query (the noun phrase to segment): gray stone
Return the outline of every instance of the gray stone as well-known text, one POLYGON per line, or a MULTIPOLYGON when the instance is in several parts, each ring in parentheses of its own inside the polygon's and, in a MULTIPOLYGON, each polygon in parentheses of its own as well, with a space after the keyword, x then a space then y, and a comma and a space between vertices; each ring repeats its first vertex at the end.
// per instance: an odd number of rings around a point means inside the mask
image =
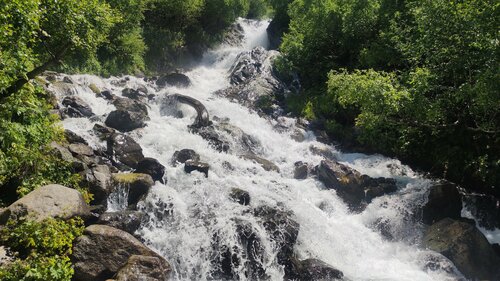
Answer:
POLYGON ((121 268, 116 277, 116 281, 164 281, 168 279, 169 273, 171 270, 168 264, 162 259, 157 257, 137 255, 132 255, 127 262, 123 268, 121 268))
POLYGON ((125 211, 113 212, 107 212, 102 214, 98 219, 97 224, 105 225, 113 227, 127 232, 133 234, 139 227, 144 217, 144 214, 138 211, 126 210, 125 211))
POLYGON ((269 171, 280 172, 280 171, 279 167, 270 161, 253 154, 247 154, 241 156, 243 159, 250 160, 259 164, 264 170, 269 171))
POLYGON ((297 179, 306 179, 308 175, 309 169, 307 163, 303 163, 302 161, 297 161, 299 162, 294 163, 295 168, 294 171, 294 178, 297 179))
POLYGON ((141 173, 148 174, 152 177, 154 181, 158 181, 164 184, 165 182, 164 180, 165 168, 159 161, 153 158, 145 158, 139 162, 135 171, 135 173, 141 173))
POLYGON ((62 104, 70 109, 76 110, 75 111, 76 115, 72 115, 70 114, 71 117, 78 117, 80 116, 75 116, 79 113, 84 117, 90 117, 94 115, 91 108, 87 103, 77 96, 68 96, 63 99, 62 104))
POLYGON ((13 203, 0 214, 0 224, 5 224, 8 219, 18 220, 20 218, 28 215, 32 220, 41 221, 47 218, 56 218, 69 219, 77 216, 85 218, 90 217, 90 210, 88 205, 83 198, 81 194, 76 190, 59 185, 53 184, 40 187, 13 203))
POLYGON ((198 161, 200 160, 200 156, 194 150, 190 149, 183 149, 179 151, 175 151, 172 158, 172 165, 175 166, 178 164, 183 164, 187 161, 189 160, 198 161))
POLYGON ((158 259, 164 268, 170 270, 169 264, 160 256, 148 248, 130 234, 124 231, 109 226, 101 225, 91 225, 85 229, 84 235, 76 239, 73 246, 73 253, 71 259, 73 263, 75 273, 72 280, 79 281, 98 281, 105 280, 112 277, 122 268, 126 265, 130 257, 134 255, 150 256, 158 259))
POLYGON ((247 191, 237 188, 233 188, 230 193, 230 198, 241 205, 243 205, 245 206, 250 204, 250 199, 251 201, 250 195, 247 191))
POLYGON ((205 174, 206 177, 208 177, 208 172, 210 167, 209 164, 203 162, 191 160, 187 160, 185 163, 184 168, 184 170, 186 173, 190 173, 194 171, 197 171, 205 174))
POLYGON ((69 149, 74 155, 93 156, 94 154, 94 152, 92 148, 82 143, 73 143, 69 145, 69 149))
POLYGON ((138 165, 138 163, 144 159, 144 156, 142 152, 142 149, 138 143, 130 137, 123 134, 119 134, 115 133, 110 136, 107 141, 107 153, 114 158, 114 160, 126 165, 131 168, 136 169, 138 165))
POLYGON ((461 217, 462 203, 461 196, 457 188, 453 183, 443 182, 431 186, 429 191, 427 203, 423 206, 422 213, 422 221, 426 224, 430 225, 445 218, 459 219, 461 217))
POLYGON ((500 280, 500 259, 496 254, 493 248, 485 237, 475 226, 473 222, 454 220, 449 218, 445 218, 429 227, 423 239, 423 245, 432 250, 442 254, 454 263, 458 270, 467 278, 473 280, 500 280))

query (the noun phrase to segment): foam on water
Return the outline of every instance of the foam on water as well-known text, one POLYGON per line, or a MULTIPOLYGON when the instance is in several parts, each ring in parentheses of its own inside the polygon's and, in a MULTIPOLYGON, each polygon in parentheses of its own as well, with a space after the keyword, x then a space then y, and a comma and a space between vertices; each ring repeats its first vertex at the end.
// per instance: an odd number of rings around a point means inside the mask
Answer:
MULTIPOLYGON (((249 211, 251 207, 237 204, 228 198, 233 187, 242 188, 250 193, 252 207, 262 205, 279 206, 292 211, 301 228, 295 250, 299 258, 317 258, 339 269, 351 280, 457 280, 443 270, 431 270, 426 267, 429 257, 436 254, 419 248, 418 242, 422 231, 415 218, 415 207, 423 203, 430 182, 396 160, 377 155, 345 154, 332 147, 317 142, 311 131, 304 142, 293 141, 289 132, 281 133, 273 129, 276 122, 262 118, 247 108, 223 98, 212 95, 215 91, 229 86, 228 71, 238 54, 256 46, 268 44, 266 33, 267 22, 241 20, 247 39, 240 47, 223 46, 206 54, 201 64, 187 73, 194 85, 185 89, 171 87, 158 91, 138 77, 128 77, 128 82, 116 77, 107 79, 86 75, 72 76, 81 86, 77 86, 77 94, 89 104, 100 119, 92 122, 87 119, 71 118, 64 121, 64 126, 89 140, 93 147, 104 146, 91 131, 94 122, 103 122, 105 115, 115 108, 104 100, 96 97, 89 88, 90 84, 111 90, 118 96, 124 87, 135 87, 145 85, 159 96, 174 93, 191 96, 201 101, 212 117, 229 118, 231 123, 261 142, 260 155, 276 164, 281 169, 280 173, 266 171, 257 164, 229 153, 219 153, 201 137, 188 131, 187 126, 193 122, 195 112, 185 109, 187 117, 180 119, 161 115, 158 104, 150 103, 149 114, 151 119, 145 128, 128 133, 143 147, 144 155, 158 160, 166 167, 167 185, 156 183, 144 203, 139 204, 141 209, 151 214, 151 220, 143 225, 138 233, 148 245, 164 256, 173 266, 173 280, 207 280, 212 266, 214 233, 228 245, 237 245, 236 221, 243 221, 251 225, 255 232, 266 238, 265 231, 249 211), (399 190, 394 194, 375 199, 362 214, 352 214, 333 190, 328 190, 316 179, 294 180, 293 176, 294 162, 301 161, 316 165, 324 158, 309 151, 311 145, 328 149, 344 163, 367 175, 375 177, 391 177, 397 179, 399 190), (182 166, 174 167, 170 164, 173 152, 186 148, 193 149, 201 155, 201 160, 210 164, 209 178, 199 173, 186 174, 182 166), (383 220, 394 240, 388 240, 373 226, 383 220), (234 169, 227 169, 228 162, 234 169)), ((262 262, 272 280, 282 280, 284 270, 274 262, 276 254, 272 241, 262 240, 266 255, 262 262)), ((286 122, 294 125, 296 120, 285 117, 286 122)), ((245 279, 242 267, 240 273, 241 281, 245 279)))

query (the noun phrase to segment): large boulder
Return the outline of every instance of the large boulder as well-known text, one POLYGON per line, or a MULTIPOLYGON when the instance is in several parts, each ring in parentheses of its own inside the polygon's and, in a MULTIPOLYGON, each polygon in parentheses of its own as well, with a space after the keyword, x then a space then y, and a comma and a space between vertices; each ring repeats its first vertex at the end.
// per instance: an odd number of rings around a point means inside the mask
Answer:
POLYGON ((116 98, 113 102, 117 110, 111 112, 108 116, 105 122, 107 126, 118 130, 122 132, 128 132, 133 130, 139 128, 146 126, 145 122, 150 120, 148 114, 147 106, 143 103, 139 101, 126 98, 116 98))
POLYGON ((115 278, 116 281, 164 281, 168 279, 170 268, 165 262, 164 260, 158 257, 138 255, 132 255, 128 260, 124 267, 120 269, 115 278))
POLYGON ((448 182, 443 182, 432 185, 429 191, 427 203, 422 207, 422 221, 426 224, 430 225, 445 218, 459 219, 461 217, 462 203, 461 196, 456 185, 448 182))
POLYGON ((443 255, 453 262, 457 269, 469 279, 474 280, 500 280, 500 260, 486 238, 475 226, 473 222, 462 220, 454 220, 449 218, 445 218, 429 227, 425 234, 423 241, 424 246, 443 255))
POLYGON ((127 232, 133 234, 139 227, 145 215, 142 212, 130 210, 124 210, 126 211, 112 212, 107 212, 102 214, 98 219, 97 224, 110 226, 127 232))
POLYGON ((73 278, 76 281, 103 281, 113 277, 120 269, 124 267, 133 255, 149 256, 158 259, 161 270, 167 275, 170 270, 170 265, 160 256, 144 245, 130 234, 124 231, 109 226, 101 225, 91 225, 85 229, 84 235, 76 239, 73 245, 73 253, 71 259, 73 263, 75 272, 73 278))
POLYGON ((56 218, 67 219, 79 216, 80 217, 86 218, 90 217, 90 209, 83 197, 77 190, 55 184, 40 187, 18 200, 2 211, 0 215, 0 224, 5 224, 9 219, 16 220, 28 215, 32 220, 41 221, 48 218, 56 218))
POLYGON ((94 115, 91 108, 87 103, 77 96, 68 96, 63 99, 62 104, 67 107, 68 111, 67 112, 70 117, 90 117, 94 115))
POLYGON ((115 133, 110 136, 107 140, 107 151, 108 155, 114 159, 115 163, 118 162, 127 166, 135 170, 138 166, 138 163, 144 159, 144 156, 142 152, 142 149, 138 143, 130 137, 126 135, 122 134, 115 133))
POLYGON ((186 88, 190 86, 191 86, 191 81, 189 77, 183 74, 179 73, 172 73, 159 77, 157 81, 156 80, 156 85, 160 87, 171 86, 173 86, 181 88, 186 88))
POLYGON ((124 189, 128 192, 127 199, 127 207, 132 210, 136 209, 137 204, 140 200, 146 196, 150 189, 154 184, 154 182, 150 175, 145 174, 131 173, 125 174, 113 174, 112 178, 114 185, 114 192, 120 192, 116 189, 124 189))
POLYGON ((356 211, 361 211, 370 203, 373 198, 378 197, 393 192, 397 190, 396 182, 394 179, 380 178, 372 178, 361 174, 357 171, 349 167, 338 162, 327 160, 323 160, 316 168, 316 172, 320 181, 328 188, 336 190, 338 196, 346 202, 351 210, 356 211))
POLYGON ((135 173, 139 173, 148 174, 151 176, 154 181, 158 181, 162 183, 166 183, 164 181, 165 167, 157 160, 153 158, 145 158, 139 162, 135 171, 135 173))

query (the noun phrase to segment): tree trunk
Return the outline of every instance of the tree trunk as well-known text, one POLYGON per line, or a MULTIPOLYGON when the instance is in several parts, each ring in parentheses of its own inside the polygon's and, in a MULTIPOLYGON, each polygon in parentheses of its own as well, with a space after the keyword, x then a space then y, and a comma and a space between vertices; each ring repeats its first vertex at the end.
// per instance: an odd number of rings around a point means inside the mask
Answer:
POLYGON ((71 44, 67 44, 54 56, 50 60, 39 66, 34 69, 26 74, 26 77, 20 78, 12 84, 7 89, 0 93, 0 103, 8 97, 20 90, 24 85, 34 78, 42 73, 50 67, 51 65, 56 64, 62 59, 68 50, 71 44))

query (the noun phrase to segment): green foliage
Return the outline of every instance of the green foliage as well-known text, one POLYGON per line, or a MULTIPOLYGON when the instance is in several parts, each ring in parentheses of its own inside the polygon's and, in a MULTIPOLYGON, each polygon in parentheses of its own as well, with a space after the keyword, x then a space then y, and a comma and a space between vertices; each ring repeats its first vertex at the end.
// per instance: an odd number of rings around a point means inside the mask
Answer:
POLYGON ((47 102, 48 96, 45 92, 32 86, 28 86, 5 100, 0 106, 0 188, 1 192, 0 201, 4 200, 8 202, 16 199, 18 195, 24 195, 39 186, 50 183, 56 183, 77 187, 78 176, 74 175, 69 165, 51 153, 48 144, 53 141, 61 141, 63 137, 61 129, 55 124, 57 118, 49 113, 50 107, 47 102), (11 193, 17 191, 17 195, 11 193))
POLYGON ((38 222, 29 220, 23 220, 16 223, 12 221, 8 222, 5 228, 1 229, 1 243, 10 247, 11 249, 19 252, 21 257, 7 267, 0 267, 0 280, 25 280, 34 281, 57 280, 66 281, 70 280, 74 272, 71 266, 69 256, 71 253, 73 240, 80 236, 83 232, 84 225, 81 219, 77 218, 66 221, 54 219, 47 219, 42 222, 38 222))
POLYGON ((290 17, 290 28, 281 45, 283 57, 275 63, 281 74, 296 70, 306 89, 299 97, 288 98, 289 107, 298 112, 323 120, 327 129, 334 136, 352 142, 352 137, 370 148, 395 156, 469 187, 499 194, 500 176, 500 137, 500 84, 498 36, 500 21, 500 4, 492 0, 450 1, 344 0, 295 0, 285 9, 285 1, 275 1, 272 6, 284 8, 290 17))

